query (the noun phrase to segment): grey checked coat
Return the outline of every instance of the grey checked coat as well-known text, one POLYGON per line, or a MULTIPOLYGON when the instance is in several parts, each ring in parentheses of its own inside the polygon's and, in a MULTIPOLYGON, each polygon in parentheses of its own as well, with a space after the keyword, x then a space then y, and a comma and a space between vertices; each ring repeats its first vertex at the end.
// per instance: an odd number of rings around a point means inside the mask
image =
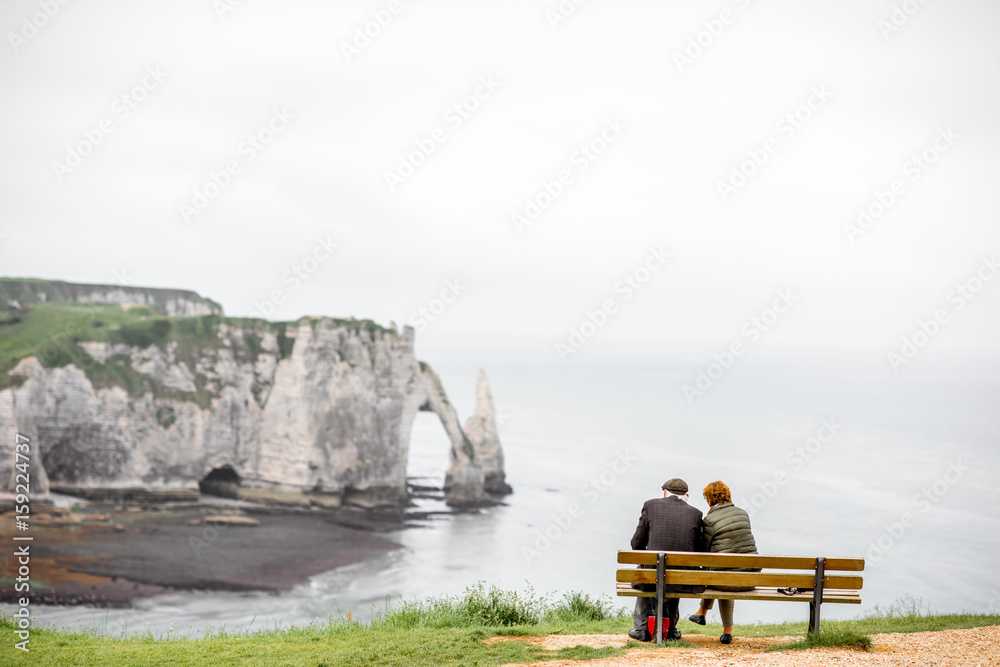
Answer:
MULTIPOLYGON (((665 498, 656 498, 646 501, 643 506, 639 522, 631 541, 632 550, 679 551, 705 551, 702 522, 702 512, 691 506, 677 496, 669 495, 665 498)), ((699 593, 704 590, 704 586, 668 586, 669 591, 699 593)), ((635 588, 652 590, 656 588, 635 584, 635 588)))

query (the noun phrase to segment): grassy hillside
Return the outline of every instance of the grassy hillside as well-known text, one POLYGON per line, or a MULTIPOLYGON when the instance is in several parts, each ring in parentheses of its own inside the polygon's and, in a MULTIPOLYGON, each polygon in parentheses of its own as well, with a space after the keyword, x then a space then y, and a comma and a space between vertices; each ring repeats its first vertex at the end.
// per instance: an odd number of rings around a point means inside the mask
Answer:
MULTIPOLYGON (((290 356, 294 341, 285 335, 290 323, 210 315, 186 318, 164 317, 152 306, 124 307, 118 304, 82 304, 67 302, 37 304, 0 313, 0 390, 23 383, 25 376, 9 373, 21 359, 34 355, 44 367, 54 368, 73 364, 82 369, 96 388, 119 386, 135 397, 151 392, 158 397, 196 402, 206 408, 212 399, 206 378, 195 373, 197 360, 209 351, 223 347, 227 341, 238 361, 253 362, 260 353, 262 337, 269 332, 276 333, 281 358, 290 356), (104 341, 139 348, 176 344, 175 357, 186 364, 195 378, 196 392, 184 392, 161 386, 131 367, 129 355, 119 354, 98 363, 80 344, 89 341, 104 341)), ((389 331, 368 320, 334 320, 335 325, 355 330, 389 331)))
POLYGON ((223 311, 221 305, 192 291, 176 289, 151 288, 103 284, 86 284, 42 279, 22 278, 0 278, 0 312, 41 303, 75 302, 83 298, 89 299, 96 294, 114 293, 128 296, 130 300, 146 303, 150 302, 164 314, 167 302, 181 300, 201 305, 212 313, 222 315, 223 311))
MULTIPOLYGON (((304 667, 377 665, 386 667, 474 665, 487 666, 515 662, 536 662, 556 659, 585 660, 621 655, 630 647, 596 649, 578 646, 552 651, 521 642, 483 643, 487 637, 560 634, 626 634, 631 625, 631 613, 623 609, 612 611, 609 603, 573 592, 557 602, 481 586, 468 589, 464 597, 429 599, 421 602, 401 604, 384 614, 371 609, 360 622, 349 612, 346 618, 285 630, 247 628, 215 631, 199 638, 176 637, 172 631, 156 638, 149 632, 128 638, 110 636, 98 629, 86 634, 32 629, 29 655, 8 648, 9 664, 114 666, 121 665, 299 665, 304 667)), ((868 633, 911 632, 1000 625, 1000 615, 897 615, 890 613, 849 621, 824 621, 820 635, 830 637, 836 646, 838 637, 867 638, 868 633)), ((737 625, 736 635, 760 637, 806 635, 806 622, 760 625, 737 625)), ((698 626, 685 622, 681 630, 686 634, 719 635, 721 626, 698 626)), ((0 632, 13 643, 13 623, 9 616, 0 619, 0 632)), ((692 645, 682 642, 667 642, 662 651, 692 645)))

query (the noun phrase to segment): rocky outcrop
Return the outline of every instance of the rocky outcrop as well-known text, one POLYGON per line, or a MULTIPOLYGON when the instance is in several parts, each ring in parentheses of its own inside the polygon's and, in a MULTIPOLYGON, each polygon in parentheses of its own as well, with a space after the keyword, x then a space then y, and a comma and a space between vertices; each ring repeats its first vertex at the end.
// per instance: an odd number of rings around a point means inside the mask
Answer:
POLYGON ((477 462, 484 475, 483 485, 486 492, 495 495, 510 494, 512 490, 505 480, 503 451, 500 443, 493 401, 485 372, 480 369, 477 381, 477 398, 475 412, 466 423, 464 430, 477 456, 477 462))
POLYGON ((172 338, 142 347, 98 340, 72 342, 75 363, 49 368, 35 355, 21 359, 9 372, 24 379, 0 392, 0 486, 12 492, 15 433, 26 435, 32 442, 32 492, 43 492, 47 476, 53 489, 66 492, 103 490, 197 491, 200 482, 338 495, 345 504, 373 505, 407 502, 406 468, 412 424, 418 410, 436 412, 452 444, 446 498, 453 504, 488 502, 490 492, 509 490, 503 482, 503 459, 485 375, 480 374, 476 412, 464 430, 434 370, 414 358, 412 327, 401 332, 344 320, 307 318, 279 327, 257 320, 215 322, 213 334, 196 341, 172 338), (108 377, 131 379, 118 385, 108 377))

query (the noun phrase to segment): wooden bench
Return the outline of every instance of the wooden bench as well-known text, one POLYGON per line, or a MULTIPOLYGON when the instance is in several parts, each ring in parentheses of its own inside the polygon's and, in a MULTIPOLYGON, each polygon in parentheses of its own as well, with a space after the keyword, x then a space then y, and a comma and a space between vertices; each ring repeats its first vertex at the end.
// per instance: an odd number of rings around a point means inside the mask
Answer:
POLYGON ((810 606, 810 631, 819 632, 820 608, 822 603, 861 604, 859 592, 863 585, 863 578, 857 574, 840 574, 861 572, 864 568, 864 558, 835 558, 746 554, 640 551, 620 550, 618 554, 618 564, 655 566, 655 568, 619 568, 616 575, 618 596, 656 598, 656 642, 662 644, 662 602, 664 598, 684 598, 808 602, 810 606), (664 591, 665 585, 705 585, 705 591, 699 594, 664 591), (711 586, 755 586, 754 590, 743 592, 715 591, 711 586), (743 572, 700 569, 675 569, 680 567, 691 568, 762 568, 762 572, 743 572), (786 595, 778 592, 778 588, 812 588, 811 592, 786 595), (647 592, 632 588, 631 584, 656 584, 656 592, 647 592))

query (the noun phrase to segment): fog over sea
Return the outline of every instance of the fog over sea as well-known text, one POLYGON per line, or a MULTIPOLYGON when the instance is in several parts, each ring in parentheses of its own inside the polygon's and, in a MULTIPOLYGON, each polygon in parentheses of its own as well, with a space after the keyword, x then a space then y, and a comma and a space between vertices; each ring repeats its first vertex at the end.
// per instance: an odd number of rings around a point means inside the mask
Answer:
MULTIPOLYGON (((867 556, 862 606, 824 604, 823 618, 851 618, 910 595, 934 612, 982 612, 1000 607, 1000 577, 995 568, 1000 521, 996 474, 1000 467, 1000 384, 987 374, 889 372, 748 366, 732 369, 691 405, 680 388, 694 380, 697 369, 657 366, 493 364, 486 367, 496 405, 508 479, 515 490, 504 506, 434 519, 388 536, 402 547, 371 561, 319 575, 288 593, 176 593, 138 601, 132 610, 40 606, 31 609, 41 622, 78 628, 107 626, 108 632, 145 631, 199 634, 205 629, 300 624, 348 613, 361 620, 390 601, 458 593, 479 581, 523 591, 528 583, 540 594, 578 590, 594 595, 614 596, 615 551, 627 547, 644 500, 661 494, 660 485, 669 477, 682 476, 691 486, 691 503, 706 512, 700 490, 718 478, 731 486, 737 503, 750 511, 760 553, 867 556), (574 502, 581 508, 569 525, 567 513, 574 502), (914 520, 899 523, 908 511, 914 520), (824 420, 835 428, 821 431, 824 420)), ((421 412, 414 427, 409 474, 419 483, 442 483, 449 443, 435 416, 421 412)), ((435 365, 463 421, 472 413, 477 365, 435 365)), ((807 606, 783 603, 738 603, 736 623, 807 619, 807 606)), ((441 501, 421 500, 421 509, 445 509, 441 501)), ((681 601, 682 614, 694 613, 695 600, 681 601)), ((614 598, 614 606, 631 606, 631 600, 614 598)))

